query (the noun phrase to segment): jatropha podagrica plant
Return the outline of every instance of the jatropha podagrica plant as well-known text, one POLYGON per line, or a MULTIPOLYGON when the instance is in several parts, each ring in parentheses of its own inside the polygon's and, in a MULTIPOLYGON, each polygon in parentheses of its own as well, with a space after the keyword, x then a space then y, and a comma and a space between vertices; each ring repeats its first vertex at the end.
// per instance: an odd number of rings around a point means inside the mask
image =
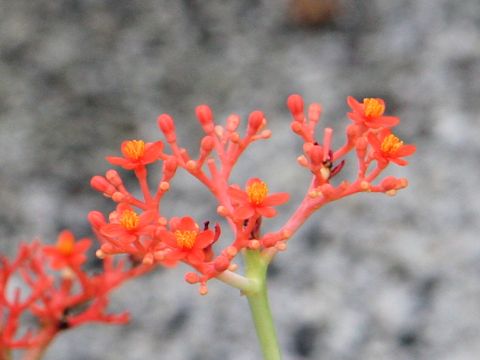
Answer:
MULTIPOLYGON (((390 130, 399 123, 399 118, 385 115, 385 102, 378 98, 367 98, 360 102, 350 96, 346 101, 352 110, 347 115, 352 122, 346 127, 344 144, 337 149, 332 148, 333 129, 325 128, 320 140, 315 134, 322 110, 318 103, 310 104, 305 115, 304 103, 300 95, 291 95, 286 102, 292 116, 291 130, 303 141, 303 154, 297 158, 298 163, 311 173, 312 179, 303 199, 286 223, 276 231, 263 233, 261 227, 263 219, 276 217, 277 207, 289 201, 289 194, 282 192, 272 193, 264 180, 253 176, 242 186, 234 184, 230 179, 233 168, 246 148, 258 140, 268 139, 271 135, 264 114, 257 110, 249 115, 245 132, 238 131, 242 119, 237 115, 230 115, 223 126, 216 123, 210 107, 203 105, 196 107, 196 115, 205 134, 201 140, 199 154, 195 157, 178 142, 173 118, 168 113, 158 116, 158 125, 166 140, 148 143, 142 140, 127 140, 121 144, 121 156, 110 156, 106 159, 112 164, 134 173, 138 181, 141 196, 135 196, 125 185, 118 171, 110 168, 103 176, 94 176, 91 181, 92 187, 114 201, 116 208, 106 217, 99 211, 90 211, 88 218, 100 243, 97 256, 111 268, 116 254, 127 254, 131 261, 130 270, 123 270, 123 265, 115 272, 119 278, 115 285, 127 278, 138 275, 157 266, 173 267, 181 261, 193 269, 184 276, 188 283, 198 284, 201 295, 208 293, 207 283, 214 277, 240 290, 247 297, 263 353, 265 359, 280 359, 280 352, 269 307, 266 286, 266 274, 268 266, 277 252, 286 249, 287 242, 313 213, 328 203, 358 192, 378 192, 390 195, 407 186, 407 179, 390 176, 381 178, 382 171, 391 163, 403 166, 408 162, 403 158, 415 153, 415 146, 405 144, 390 130), (164 195, 172 189, 173 179, 179 167, 196 178, 208 189, 218 203, 216 210, 233 232, 233 238, 218 241, 222 236, 221 226, 204 219, 194 219, 187 214, 181 217, 168 217, 161 205, 164 195), (357 170, 355 179, 341 179, 346 154, 355 153, 357 170), (161 167, 161 180, 153 187, 149 186, 149 171, 159 172, 161 167), (239 273, 237 264, 239 255, 244 259, 244 274, 239 273)), ((95 299, 96 291, 105 295, 112 286, 90 288, 78 266, 79 260, 66 263, 64 245, 58 244, 43 253, 54 258, 54 265, 70 275, 63 277, 59 292, 72 286, 62 282, 78 281, 90 300, 95 299)), ((73 325, 79 321, 65 309, 72 309, 74 304, 68 304, 57 310, 56 326, 66 323, 73 325)), ((18 312, 18 294, 12 302, 3 295, 0 304, 12 313, 18 312)), ((0 322, 0 335, 4 337, 16 321, 0 322)), ((3 270, 7 275, 0 276, 0 290, 4 289, 9 270, 3 270)), ((39 300, 32 294, 32 300, 27 300, 23 308, 34 306, 39 300)), ((68 254, 81 254, 82 250, 72 250, 69 246, 68 254)), ((103 316, 103 308, 93 313, 103 316)), ((44 280, 42 287, 49 288, 50 284, 44 280)), ((7 263, 2 267, 8 269, 13 267, 7 263)))

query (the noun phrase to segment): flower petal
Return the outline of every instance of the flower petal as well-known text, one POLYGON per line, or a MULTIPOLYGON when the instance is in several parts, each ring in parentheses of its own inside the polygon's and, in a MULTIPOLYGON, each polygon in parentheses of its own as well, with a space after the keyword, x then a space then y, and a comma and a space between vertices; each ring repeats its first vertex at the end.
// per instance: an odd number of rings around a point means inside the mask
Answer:
POLYGON ((289 200, 290 196, 288 193, 276 193, 269 196, 263 201, 262 205, 265 206, 273 206, 280 205, 285 203, 289 200))
POLYGON ((260 207, 256 208, 256 212, 261 215, 268 218, 273 217, 277 214, 277 211, 274 209, 276 208, 265 206, 267 207, 260 207))
POLYGON ((233 214, 235 218, 243 220, 249 218, 254 215, 255 212, 251 205, 245 205, 235 209, 233 214))

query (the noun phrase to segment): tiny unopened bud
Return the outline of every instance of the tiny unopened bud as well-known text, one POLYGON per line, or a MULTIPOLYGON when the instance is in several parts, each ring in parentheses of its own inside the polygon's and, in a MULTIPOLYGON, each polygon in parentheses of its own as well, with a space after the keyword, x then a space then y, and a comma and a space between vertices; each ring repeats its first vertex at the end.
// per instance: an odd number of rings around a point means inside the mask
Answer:
POLYGON ((368 190, 370 188, 370 184, 369 182, 364 180, 364 182, 363 180, 360 184, 360 188, 363 190, 368 190))
POLYGON ((215 270, 218 272, 222 272, 228 269, 230 263, 229 259, 225 256, 221 256, 221 255, 215 259, 214 264, 215 270))
POLYGON ((154 257, 152 253, 147 253, 143 258, 142 263, 145 265, 152 265, 154 262, 154 257))
POLYGON ((300 165, 304 167, 308 167, 308 161, 304 155, 299 155, 301 156, 297 157, 297 161, 300 165))
POLYGON ((217 207, 217 213, 222 216, 228 216, 229 212, 226 208, 225 206, 221 205, 217 207))
POLYGON ((322 110, 322 108, 320 104, 316 103, 312 103, 309 107, 308 112, 308 117, 310 121, 314 122, 318 122, 320 118, 322 110))
POLYGON ((303 115, 304 108, 304 104, 303 100, 301 96, 297 94, 293 94, 288 97, 287 102, 287 106, 292 114, 293 115, 301 114, 303 115))
POLYGON ((390 196, 395 196, 397 192, 395 189, 391 189, 391 190, 386 191, 386 194, 390 196))
POLYGON ((238 265, 233 263, 231 264, 230 265, 228 269, 229 270, 233 272, 234 272, 238 269, 238 265))
POLYGON ((266 129, 261 132, 259 136, 263 139, 267 139, 271 137, 272 133, 272 131, 268 129, 266 129))
POLYGON ((202 150, 206 152, 209 152, 214 148, 215 144, 214 140, 212 136, 205 136, 202 140, 200 145, 202 150))
POLYGON ((185 274, 185 279, 188 283, 193 284, 197 283, 199 280, 199 275, 193 272, 189 272, 185 274))
POLYGON ((303 133, 302 132, 303 127, 301 123, 297 122, 292 122, 291 125, 291 129, 294 133, 299 134, 303 133))
POLYGON ((240 118, 239 116, 235 114, 231 114, 227 119, 227 130, 231 132, 235 131, 238 127, 240 122, 240 118))
POLYGON ((286 250, 287 246, 286 242, 280 241, 275 244, 275 248, 280 251, 282 251, 286 250))
POLYGON ((240 136, 237 132, 233 132, 230 136, 230 140, 234 143, 239 143, 240 141, 240 136))
POLYGON ((168 222, 167 218, 163 217, 159 217, 158 222, 159 225, 166 226, 168 222))
POLYGON ((164 190, 164 192, 169 190, 170 186, 169 182, 165 181, 162 181, 159 186, 159 187, 163 192, 164 190))
POLYGON ((90 184, 92 188, 109 196, 110 196, 116 191, 115 187, 111 184, 102 176, 95 176, 91 178, 90 184))
POLYGON ((253 135, 255 133, 260 129, 263 124, 264 120, 264 116, 263 112, 259 111, 254 111, 249 115, 248 122, 248 131, 249 135, 253 135))
POLYGON ((112 169, 111 169, 107 171, 105 176, 108 181, 113 185, 116 187, 121 186, 123 183, 119 174, 116 170, 112 169))
POLYGON ((195 170, 197 168, 197 164, 196 161, 192 160, 188 160, 186 164, 186 168, 189 170, 195 170))
POLYGON ((106 255, 101 249, 98 249, 95 253, 96 257, 100 259, 104 259, 106 255))
POLYGON ((208 288, 206 284, 204 283, 203 282, 200 286, 199 291, 200 295, 202 295, 203 296, 208 294, 208 288))
POLYGON ((199 121, 206 132, 208 133, 212 131, 214 126, 213 119, 213 115, 212 111, 210 107, 206 105, 200 105, 195 108, 196 115, 199 121))
POLYGON ((381 181, 381 186, 384 190, 389 191, 387 190, 397 189, 398 179, 392 176, 388 176, 381 181))
POLYGON ((106 220, 104 215, 101 212, 97 211, 90 211, 87 217, 89 221, 93 228, 97 229, 106 224, 106 220))
POLYGON ((250 240, 248 243, 248 247, 251 249, 255 249, 253 250, 259 249, 261 245, 259 241, 255 239, 256 240, 250 240))
POLYGON ((117 191, 113 194, 112 195, 112 200, 115 202, 121 202, 125 200, 126 196, 122 193, 117 191))
POLYGON ((158 117, 157 122, 158 125, 160 129, 164 134, 167 139, 167 141, 172 142, 176 140, 175 129, 174 121, 172 117, 167 114, 163 114, 158 117))

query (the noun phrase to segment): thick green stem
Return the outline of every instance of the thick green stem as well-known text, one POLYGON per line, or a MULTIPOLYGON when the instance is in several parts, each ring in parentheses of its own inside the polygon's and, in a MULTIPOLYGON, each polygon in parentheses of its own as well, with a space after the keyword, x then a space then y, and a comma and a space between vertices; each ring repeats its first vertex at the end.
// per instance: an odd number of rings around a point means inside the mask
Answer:
POLYGON ((246 277, 258 283, 257 291, 245 292, 246 297, 247 296, 257 334, 263 354, 264 360, 280 360, 281 356, 275 329, 268 300, 266 281, 267 270, 269 262, 263 257, 259 251, 251 250, 245 250, 246 277))

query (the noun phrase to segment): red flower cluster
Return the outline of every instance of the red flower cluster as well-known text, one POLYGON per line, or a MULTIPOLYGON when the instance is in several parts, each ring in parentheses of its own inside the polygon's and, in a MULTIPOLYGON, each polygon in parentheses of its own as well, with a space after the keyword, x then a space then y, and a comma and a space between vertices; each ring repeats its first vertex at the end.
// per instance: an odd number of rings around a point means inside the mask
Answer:
POLYGON ((321 142, 315 139, 315 130, 319 122, 322 108, 319 104, 311 104, 305 117, 303 99, 298 95, 293 95, 286 101, 293 117, 292 130, 304 140, 304 154, 298 158, 299 163, 310 170, 313 176, 311 185, 304 199, 292 216, 280 230, 262 235, 260 231, 262 219, 277 216, 276 207, 288 202, 288 193, 270 193, 267 184, 259 178, 249 179, 244 189, 230 182, 230 175, 235 164, 246 148, 254 142, 271 136, 270 130, 265 129, 267 122, 262 111, 253 111, 248 118, 246 132, 242 135, 238 130, 241 119, 237 114, 229 115, 224 126, 215 122, 212 110, 206 105, 197 106, 196 115, 205 134, 200 143, 199 155, 195 158, 177 142, 174 119, 165 113, 158 117, 158 125, 171 151, 166 151, 163 142, 146 143, 142 140, 130 140, 121 144, 122 157, 106 157, 110 163, 135 172, 142 196, 135 196, 126 187, 117 171, 109 169, 105 175, 92 177, 91 186, 113 200, 117 205, 107 218, 96 210, 89 214, 90 221, 101 243, 97 255, 102 258, 125 253, 146 264, 175 265, 181 260, 197 271, 185 275, 188 282, 201 284, 201 293, 206 293, 206 282, 214 277, 231 279, 236 268, 234 256, 245 248, 266 252, 268 257, 285 248, 285 242, 313 212, 328 202, 361 191, 394 193, 407 185, 406 180, 388 177, 376 184, 375 180, 390 162, 405 166, 404 158, 415 151, 414 145, 406 145, 391 133, 391 128, 399 123, 399 118, 385 115, 385 101, 377 98, 367 98, 361 103, 350 96, 347 101, 353 111, 346 115, 354 122, 347 127, 345 144, 337 150, 332 149, 333 129, 325 128, 321 142), (217 211, 233 229, 234 238, 221 249, 214 249, 220 237, 220 228, 217 224, 214 230, 210 229, 208 220, 203 230, 191 216, 171 217, 162 211, 161 202, 164 195, 171 187, 171 181, 179 167, 203 183, 218 202, 217 211), (334 186, 330 180, 339 173, 345 164, 345 155, 354 150, 358 160, 358 178, 352 182, 345 180, 334 186), (158 185, 151 190, 147 180, 148 166, 161 163, 162 174, 158 185))
POLYGON ((26 352, 25 358, 37 358, 35 354, 40 354, 60 331, 76 327, 85 323, 98 322, 117 324, 125 323, 129 319, 127 314, 110 314, 106 312, 108 304, 108 296, 111 291, 125 281, 150 269, 144 265, 128 268, 124 262, 114 262, 112 258, 103 260, 103 272, 92 276, 82 269, 87 259, 85 253, 92 243, 89 239, 76 240, 70 231, 66 230, 60 233, 56 245, 45 245, 38 241, 27 245, 21 245, 18 256, 12 261, 0 256, 0 359, 10 358, 12 350, 22 350, 26 352), (21 335, 21 325, 27 313, 38 320, 36 329, 32 329, 21 335), (22 279, 22 286, 18 286, 18 279, 22 279))

